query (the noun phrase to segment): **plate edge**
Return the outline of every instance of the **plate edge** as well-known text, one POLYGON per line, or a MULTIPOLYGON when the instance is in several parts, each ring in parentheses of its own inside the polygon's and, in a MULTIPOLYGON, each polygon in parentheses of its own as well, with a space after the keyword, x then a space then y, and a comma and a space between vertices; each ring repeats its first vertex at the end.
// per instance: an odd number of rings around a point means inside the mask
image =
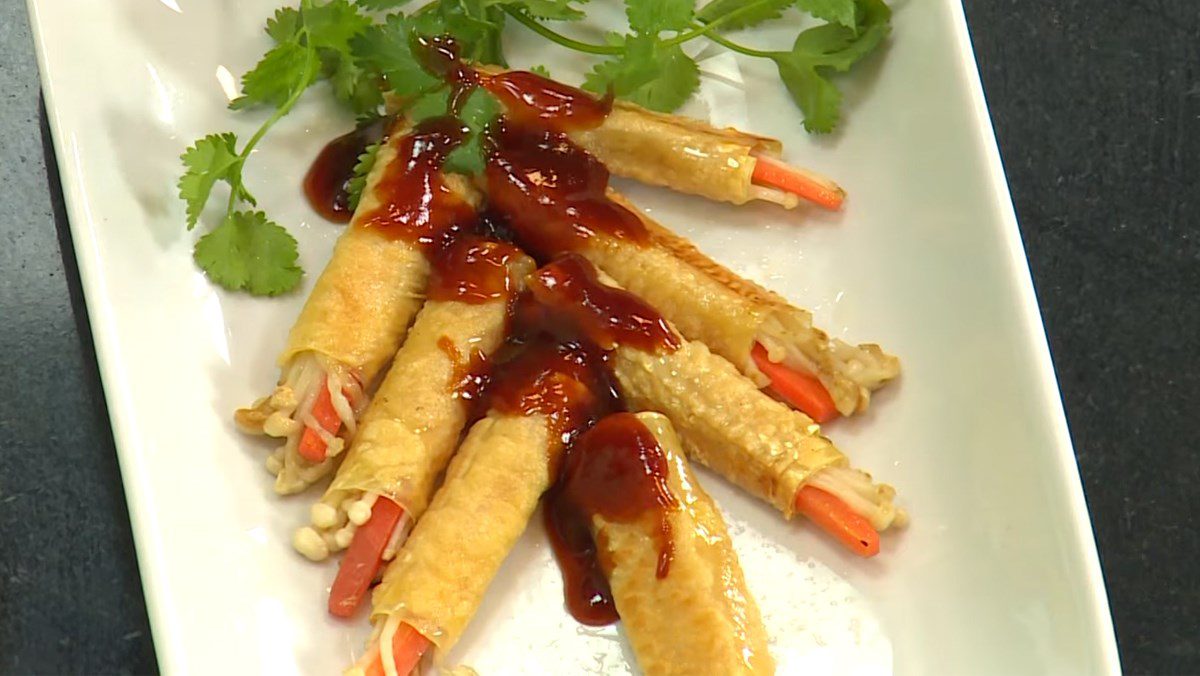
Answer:
POLYGON ((106 401, 129 519, 153 647, 160 673, 182 673, 186 672, 179 648, 171 638, 170 614, 159 594, 162 584, 154 550, 161 547, 160 529, 150 528, 146 521, 145 496, 149 490, 148 480, 136 459, 136 436, 127 431, 132 423, 127 420, 126 407, 117 404, 128 397, 126 388, 112 372, 110 365, 120 363, 113 320, 103 293, 97 290, 105 286, 96 269, 99 265, 96 245, 85 229, 94 226, 84 203, 88 200, 67 147, 67 135, 56 104, 55 86, 45 45, 46 36, 38 0, 26 0, 39 75, 41 94, 53 144, 71 238, 73 243, 102 388, 106 401))
POLYGON ((999 149, 961 0, 945 0, 954 26, 955 40, 959 50, 959 65, 962 69, 976 120, 976 141, 984 154, 994 202, 1006 226, 1003 235, 1009 259, 1010 268, 1021 303, 1020 313, 1025 326, 1027 343, 1032 348, 1036 368, 1041 374, 1043 407, 1051 415, 1060 476, 1066 482, 1067 495, 1074 518, 1075 546, 1083 555, 1088 585, 1092 592, 1092 610, 1100 665, 1109 674, 1121 674, 1120 658, 1105 581, 1099 559, 1098 549, 1060 390, 1026 252, 999 149))

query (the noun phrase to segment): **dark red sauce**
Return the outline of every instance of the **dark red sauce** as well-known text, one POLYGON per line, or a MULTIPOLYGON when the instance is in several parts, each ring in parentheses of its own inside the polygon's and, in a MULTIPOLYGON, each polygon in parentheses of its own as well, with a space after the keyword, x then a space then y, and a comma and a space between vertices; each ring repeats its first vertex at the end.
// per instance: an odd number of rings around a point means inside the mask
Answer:
POLYGON ((639 216, 606 197, 609 172, 601 162, 573 143, 563 133, 530 127, 520 127, 505 123, 494 127, 489 131, 486 177, 491 207, 506 217, 520 244, 542 260, 579 248, 597 233, 642 243, 649 236, 639 216))
POLYGON ((377 229, 388 236, 416 243, 424 247, 441 246, 443 238, 451 237, 475 218, 475 209, 448 186, 440 168, 447 155, 465 139, 466 131, 460 121, 448 117, 425 119, 397 145, 397 156, 388 166, 375 189, 382 203, 357 223, 361 227, 377 229))
POLYGON ((680 339, 657 310, 634 294, 602 283, 594 266, 578 254, 569 254, 538 270, 529 282, 530 290, 537 300, 557 313, 570 319, 589 339, 604 349, 611 349, 620 344, 651 352, 662 350, 673 351, 681 346, 680 339))
POLYGON ((473 68, 460 60, 460 49, 455 39, 447 34, 440 36, 418 36, 414 38, 413 51, 425 70, 447 81, 451 87, 449 102, 449 115, 457 116, 471 93, 480 83, 481 75, 473 68))
POLYGON ((511 244, 466 233, 431 253, 432 270, 427 289, 427 297, 432 300, 448 300, 469 303, 481 303, 508 297, 512 294, 514 281, 508 267, 511 261, 523 255, 521 251, 511 244))
POLYGON ((538 124, 560 131, 594 128, 603 122, 612 109, 612 95, 599 99, 586 92, 525 71, 512 71, 495 74, 481 73, 460 59, 461 50, 455 39, 447 35, 429 37, 419 36, 414 39, 413 52, 427 71, 446 80, 451 85, 450 108, 452 116, 457 114, 475 87, 482 86, 494 95, 506 109, 507 117, 517 122, 538 124))
POLYGON ((517 415, 543 415, 549 418, 552 434, 560 436, 565 444, 605 414, 619 408, 619 401, 606 368, 603 355, 592 346, 582 342, 565 342, 557 340, 547 334, 538 334, 525 343, 513 343, 515 355, 495 368, 492 382, 488 385, 486 400, 489 407, 499 412, 517 415))
POLYGON ((616 413, 603 419, 579 438, 567 451, 557 483, 546 498, 545 521, 555 553, 564 577, 566 603, 573 616, 583 624, 600 625, 612 623, 618 619, 592 529, 592 517, 598 515, 611 522, 628 523, 644 519, 652 519, 659 539, 656 577, 662 579, 668 575, 674 552, 668 511, 678 506, 667 485, 668 461, 656 438, 632 413, 616 413))
POLYGON ((471 349, 469 356, 465 357, 448 336, 442 336, 437 343, 438 348, 450 359, 454 366, 450 390, 455 396, 468 402, 478 402, 488 381, 491 364, 486 354, 478 349, 471 349))
POLYGON ((510 71, 482 77, 481 83, 483 87, 496 96, 505 107, 508 118, 523 125, 539 125, 559 131, 594 128, 600 125, 612 110, 612 95, 599 99, 583 91, 525 71, 510 71))
POLYGON ((338 223, 348 222, 352 215, 349 191, 349 183, 359 156, 372 144, 382 140, 386 126, 385 120, 378 119, 334 139, 324 146, 307 171, 303 183, 304 193, 311 206, 325 219, 338 223))
MULTIPOLYGON (((666 577, 674 554, 666 512, 676 506, 666 486, 667 462, 653 435, 632 414, 612 414, 623 409, 606 353, 619 343, 653 351, 678 349, 680 340, 655 310, 632 294, 602 285, 592 264, 572 253, 598 234, 640 243, 650 237, 639 216, 608 198, 609 170, 567 138, 565 131, 599 126, 611 110, 612 96, 601 99, 527 72, 485 74, 460 61, 458 46, 448 37, 414 38, 413 50, 425 68, 450 84, 449 116, 424 121, 398 144, 397 154, 374 189, 382 204, 360 218, 357 224, 423 246, 432 264, 428 298, 480 303, 504 297, 510 300, 510 336, 491 359, 476 350, 465 356, 447 337, 437 343, 453 362, 452 392, 473 404, 473 420, 492 410, 511 415, 544 415, 566 449, 552 470, 558 479, 547 498, 546 522, 566 581, 568 608, 584 624, 606 624, 618 619, 589 526, 592 514, 620 522, 656 517, 660 538, 656 575, 666 577), (505 105, 506 117, 488 127, 484 137, 489 208, 482 215, 450 189, 440 169, 449 152, 463 143, 469 131, 455 118, 476 87, 484 87, 505 105), (530 283, 531 292, 514 297, 508 264, 521 250, 500 240, 512 241, 543 261, 563 257, 539 271, 530 283)), ((322 180, 342 190, 360 151, 343 150, 349 160, 340 183, 327 176, 322 180)), ((337 139, 329 147, 351 146, 350 140, 337 139)), ((348 198, 340 208, 348 220, 348 198)))

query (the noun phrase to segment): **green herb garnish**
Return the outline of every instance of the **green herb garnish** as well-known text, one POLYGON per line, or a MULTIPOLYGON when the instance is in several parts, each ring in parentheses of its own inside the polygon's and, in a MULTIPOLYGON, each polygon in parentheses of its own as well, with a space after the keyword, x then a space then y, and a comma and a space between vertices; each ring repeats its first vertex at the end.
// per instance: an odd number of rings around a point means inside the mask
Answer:
MULTIPOLYGON (((830 132, 840 120, 841 95, 829 75, 845 71, 875 49, 890 32, 890 10, 883 0, 713 0, 697 10, 694 0, 625 0, 628 32, 609 34, 601 45, 582 41, 557 33, 547 22, 576 21, 586 17, 585 0, 436 0, 407 15, 397 11, 407 0, 300 0, 299 6, 278 9, 265 27, 274 45, 242 79, 242 95, 229 104, 235 111, 260 106, 274 108, 274 112, 240 148, 234 133, 214 134, 200 139, 181 156, 186 170, 178 185, 185 204, 189 230, 196 225, 217 183, 227 183, 230 192, 221 222, 197 242, 193 258, 215 283, 232 290, 245 290, 254 295, 274 295, 294 289, 301 277, 294 237, 261 212, 243 180, 243 165, 266 132, 293 108, 302 94, 315 83, 326 80, 335 99, 362 120, 382 114, 385 90, 408 102, 404 112, 414 121, 447 113, 447 85, 423 69, 412 50, 413 35, 452 35, 463 48, 463 59, 503 66, 502 34, 509 19, 564 48, 602 57, 585 77, 583 87, 597 93, 606 91, 654 110, 670 112, 683 105, 699 88, 699 67, 681 46, 690 41, 704 38, 745 56, 772 60, 810 132, 830 132), (767 51, 735 42, 725 33, 785 18, 795 8, 824 23, 799 32, 790 51, 767 51)), ((469 97, 459 115, 469 132, 466 142, 447 157, 447 170, 474 175, 484 168, 480 132, 501 110, 496 99, 479 89, 469 97)), ((350 184, 351 204, 356 206, 378 147, 362 154, 350 184)))

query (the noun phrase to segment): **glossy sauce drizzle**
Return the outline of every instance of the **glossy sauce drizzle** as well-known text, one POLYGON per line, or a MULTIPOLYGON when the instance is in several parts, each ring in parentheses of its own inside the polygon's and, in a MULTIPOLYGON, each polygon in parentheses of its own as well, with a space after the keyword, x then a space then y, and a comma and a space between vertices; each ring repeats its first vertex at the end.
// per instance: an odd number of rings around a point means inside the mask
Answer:
POLYGON ((541 260, 580 248, 598 233, 639 243, 649 239, 646 227, 637 215, 607 197, 609 170, 597 159, 573 143, 562 133, 546 129, 518 126, 506 122, 489 129, 486 180, 491 207, 507 217, 520 244, 541 260))
POLYGON ((530 290, 538 301, 562 316, 568 318, 592 341, 604 349, 612 349, 619 344, 650 352, 677 350, 681 345, 680 338, 656 309, 634 294, 602 283, 594 266, 578 254, 569 254, 538 270, 530 281, 530 290))
POLYGON ((481 76, 480 84, 497 97, 506 109, 508 118, 524 126, 543 126, 561 132, 580 129, 589 129, 599 126, 610 113, 613 100, 611 94, 600 100, 583 91, 525 71, 509 71, 493 75, 481 76))
POLYGON ((542 260, 577 248, 597 233, 640 242, 647 239, 646 228, 636 215, 606 197, 609 177, 608 168, 566 137, 565 130, 592 128, 602 123, 611 110, 612 97, 598 99, 578 89, 561 84, 529 72, 514 71, 488 75, 460 61, 458 46, 451 37, 418 38, 413 49, 426 69, 449 83, 451 114, 456 114, 474 89, 481 86, 497 97, 505 108, 505 116, 487 128, 485 142, 487 157, 486 179, 491 207, 509 217, 521 245, 542 260))
POLYGON ((397 144, 397 155, 389 164, 374 190, 381 204, 356 222, 359 227, 376 229, 389 237, 412 242, 426 248, 442 246, 444 238, 453 236, 475 217, 474 207, 450 188, 440 169, 447 155, 464 141, 466 133, 461 122, 448 116, 424 120, 397 144))
POLYGON ((660 580, 668 575, 674 552, 669 512, 678 505, 667 484, 668 461, 655 436, 631 413, 616 413, 601 420, 568 449, 558 481, 547 497, 544 513, 548 532, 563 575, 567 606, 574 617, 583 624, 602 625, 615 622, 618 618, 602 563, 603 556, 596 544, 593 517, 599 516, 609 522, 630 523, 646 520, 654 525, 658 548, 656 576, 660 580))
POLYGON ((432 300, 458 301, 468 303, 480 303, 510 297, 514 290, 514 282, 509 267, 510 263, 523 255, 521 251, 509 243, 486 238, 472 234, 462 234, 430 253, 432 270, 427 289, 427 297, 432 300))
POLYGON ((480 73, 460 59, 460 48, 453 37, 446 35, 439 36, 414 36, 412 46, 412 51, 426 71, 445 80, 451 87, 448 105, 450 115, 458 116, 474 88, 479 85, 482 77, 480 73))
MULTIPOLYGON (((516 297, 513 273, 509 266, 516 259, 525 254, 509 243, 469 233, 445 240, 444 245, 429 252, 432 269, 426 292, 429 300, 478 304, 505 299, 511 313, 516 297)), ((451 390, 455 396, 470 402, 478 401, 487 382, 491 364, 487 354, 477 349, 464 356, 449 337, 442 335, 437 344, 454 365, 451 390)))
POLYGON ((466 358, 448 336, 441 336, 437 343, 438 348, 449 358, 454 368, 451 378, 450 392, 454 396, 472 404, 479 402, 486 386, 491 369, 490 361, 485 353, 477 349, 472 349, 466 358))
POLYGON ((524 343, 514 342, 510 347, 512 356, 494 369, 493 381, 487 386, 486 404, 498 412, 514 415, 545 415, 548 419, 552 433, 567 443, 602 416, 620 408, 619 399, 606 368, 604 356, 594 347, 582 341, 565 341, 540 332, 524 343))
POLYGON ((352 213, 350 206, 349 184, 359 157, 368 146, 383 139, 386 123, 384 119, 378 119, 334 139, 325 145, 311 165, 304 178, 303 189, 309 203, 323 218, 336 223, 345 223, 351 219, 352 213))
POLYGON ((451 87, 450 106, 451 114, 456 115, 473 89, 480 86, 492 93, 506 109, 506 116, 512 121, 543 126, 559 131, 593 128, 600 125, 611 111, 613 98, 611 94, 599 99, 584 91, 549 79, 528 71, 508 71, 491 74, 480 71, 460 60, 461 49, 453 37, 444 35, 429 37, 415 37, 413 44, 413 52, 426 70, 448 82, 451 87))
POLYGON ((566 448, 552 472, 558 479, 548 497, 546 521, 567 585, 567 606, 585 624, 606 624, 618 619, 588 526, 594 513, 614 522, 628 522, 656 514, 659 539, 657 577, 668 575, 673 554, 667 511, 675 505, 666 485, 667 462, 653 434, 631 414, 612 414, 623 409, 605 353, 620 343, 651 351, 678 349, 681 341, 656 311, 634 295, 602 284, 590 262, 571 254, 540 270, 530 282, 531 292, 514 299, 508 264, 520 250, 496 240, 511 239, 544 262, 578 249, 598 234, 639 243, 650 237, 639 216, 608 198, 609 170, 568 138, 564 132, 601 125, 613 103, 526 72, 484 73, 462 62, 452 38, 416 38, 412 47, 426 69, 450 83, 449 117, 426 120, 396 144, 397 154, 373 190, 382 203, 356 223, 423 246, 432 264, 428 298, 480 303, 506 296, 510 301, 510 337, 491 360, 476 351, 464 356, 449 338, 437 343, 455 365, 453 393, 473 403, 473 420, 491 410, 510 415, 544 415, 566 448), (451 190, 439 169, 448 154, 465 141, 467 130, 456 118, 471 93, 480 86, 496 96, 506 108, 505 117, 489 126, 484 135, 489 211, 478 217, 469 203, 451 190))

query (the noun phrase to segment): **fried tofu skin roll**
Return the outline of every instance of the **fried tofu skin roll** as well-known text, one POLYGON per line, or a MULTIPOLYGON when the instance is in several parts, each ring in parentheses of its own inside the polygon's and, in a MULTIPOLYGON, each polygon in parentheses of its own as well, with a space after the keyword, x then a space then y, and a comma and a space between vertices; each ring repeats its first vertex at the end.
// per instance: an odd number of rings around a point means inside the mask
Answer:
POLYGON ((235 414, 235 420, 244 431, 281 438, 286 442, 268 458, 268 468, 277 476, 275 490, 283 495, 298 492, 328 473, 345 445, 338 432, 353 433, 366 402, 365 391, 395 354, 422 303, 430 264, 425 250, 443 234, 473 217, 479 193, 461 177, 442 175, 439 168, 445 155, 461 140, 461 131, 426 123, 409 134, 399 129, 382 145, 352 221, 335 245, 333 255, 311 292, 279 358, 281 378, 274 392, 235 414))
POLYGON ((505 339, 512 307, 534 265, 532 260, 509 244, 466 235, 434 255, 427 300, 360 423, 351 447, 324 497, 311 510, 312 525, 299 529, 292 540, 296 549, 312 560, 322 560, 332 551, 348 549, 330 592, 329 611, 346 618, 356 611, 382 564, 392 558, 408 527, 427 509, 436 481, 447 466, 485 378, 489 361, 505 339))
POLYGON ((558 133, 510 127, 496 133, 486 175, 490 205, 508 218, 522 245, 545 261, 567 252, 580 253, 626 288, 654 306, 690 340, 702 342, 762 387, 770 387, 775 394, 820 422, 866 410, 871 392, 899 374, 899 361, 871 343, 855 346, 832 337, 813 326, 811 313, 793 306, 782 297, 736 275, 700 253, 690 243, 646 217, 607 187, 608 173, 602 163, 558 133))
POLYGON ((610 406, 591 364, 597 362, 577 346, 537 343, 508 364, 488 389, 489 412, 473 425, 450 464, 445 479, 373 594, 372 618, 377 628, 368 651, 350 673, 382 673, 382 663, 394 667, 395 673, 407 675, 426 650, 433 646, 436 658, 454 645, 476 611, 494 575, 528 523, 543 492, 552 484, 566 439, 610 406))
POLYGON ((582 256, 568 255, 540 269, 529 282, 531 292, 542 303, 572 317, 583 332, 609 353, 609 362, 623 398, 632 409, 656 411, 666 415, 678 431, 688 456, 777 508, 788 519, 799 510, 857 554, 871 557, 879 551, 878 531, 906 522, 906 515, 892 504, 896 492, 889 485, 875 484, 867 474, 849 468, 847 458, 824 436, 815 421, 766 395, 724 359, 712 353, 703 343, 685 340, 651 305, 605 278, 582 256), (826 500, 809 499, 818 491, 826 500))
POLYGON ((618 413, 601 420, 569 449, 557 484, 546 500, 547 526, 564 574, 568 606, 578 618, 582 608, 588 619, 607 603, 620 618, 642 672, 650 676, 689 676, 693 674, 770 674, 775 672, 759 610, 746 586, 742 571, 720 513, 691 472, 670 422, 658 413, 618 413))
POLYGON ((552 438, 545 416, 489 415, 474 425, 450 465, 444 486, 436 493, 432 504, 386 572, 373 597, 373 618, 384 623, 380 643, 389 643, 388 634, 400 621, 417 631, 443 652, 450 650, 467 626, 497 570, 525 529, 542 493, 551 485, 551 457, 561 451, 561 442, 552 438))
POLYGON ((867 410, 871 393, 899 374, 899 361, 874 344, 853 345, 829 335, 813 324, 811 312, 793 306, 783 297, 741 277, 707 257, 686 240, 646 216, 612 190, 609 197, 643 220, 650 244, 636 247, 618 238, 595 236, 580 252, 633 293, 643 297, 677 325, 683 334, 706 345, 728 360, 758 385, 771 387, 778 395, 821 422, 867 410), (803 378, 818 381, 807 386, 797 381, 803 378))
POLYGON ((506 107, 509 116, 548 125, 566 133, 570 139, 605 164, 613 174, 642 182, 737 205, 757 200, 768 201, 790 209, 804 200, 827 209, 839 209, 846 193, 831 180, 812 172, 789 166, 779 159, 783 146, 778 140, 729 128, 720 129, 694 119, 651 111, 629 102, 594 98, 591 94, 529 72, 480 67, 480 85, 495 94, 506 107))

